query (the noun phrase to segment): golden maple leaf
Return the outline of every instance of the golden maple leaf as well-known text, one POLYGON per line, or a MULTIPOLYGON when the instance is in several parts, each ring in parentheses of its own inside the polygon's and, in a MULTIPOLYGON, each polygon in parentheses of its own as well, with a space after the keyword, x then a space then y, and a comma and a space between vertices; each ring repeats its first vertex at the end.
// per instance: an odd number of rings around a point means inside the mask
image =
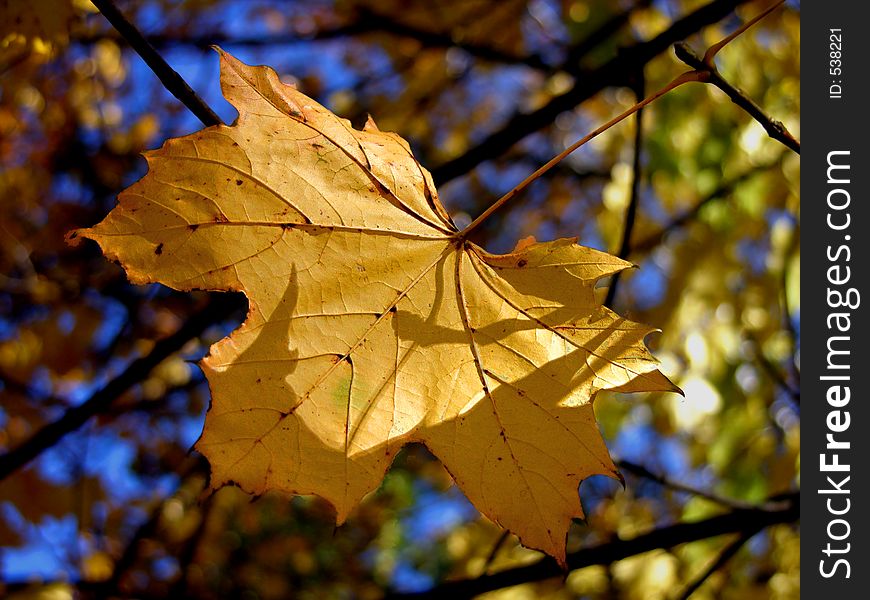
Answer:
POLYGON ((595 300, 595 281, 631 266, 626 261, 563 239, 545 243, 523 240, 511 254, 493 255, 465 239, 441 205, 430 176, 398 135, 379 131, 371 120, 361 132, 293 88, 283 84, 269 67, 250 67, 221 51, 221 83, 225 97, 240 111, 234 126, 215 126, 165 143, 161 149, 146 154, 150 172, 119 196, 119 204, 100 225, 71 234, 96 240, 108 257, 119 260, 134 283, 160 282, 175 289, 241 290, 250 302, 246 321, 228 337, 214 344, 202 364, 214 396, 197 449, 210 460, 213 487, 233 482, 254 495, 270 490, 319 495, 335 505, 339 523, 379 483, 402 445, 422 441, 444 464, 469 499, 485 515, 517 534, 525 545, 545 551, 564 564, 566 534, 572 518, 583 516, 578 494, 579 481, 594 474, 618 476, 595 422, 591 399, 598 390, 649 391, 677 389, 658 370, 642 339, 653 329, 621 318, 595 300))

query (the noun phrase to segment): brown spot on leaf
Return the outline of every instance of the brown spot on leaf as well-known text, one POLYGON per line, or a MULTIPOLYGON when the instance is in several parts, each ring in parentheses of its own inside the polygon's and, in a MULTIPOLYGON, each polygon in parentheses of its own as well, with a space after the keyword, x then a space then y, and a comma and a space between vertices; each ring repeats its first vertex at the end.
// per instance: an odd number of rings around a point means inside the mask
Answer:
POLYGON ((193 232, 197 230, 199 226, 199 224, 190 224, 189 226, 188 224, 188 229, 193 232))
POLYGON ((243 182, 241 179, 237 179, 236 181, 236 185, 239 186, 240 186, 244 183, 243 182))
POLYGON ((164 243, 162 242, 160 243, 159 243, 155 249, 154 253, 157 255, 161 255, 163 253, 163 249, 164 243))
POLYGON ((525 259, 520 259, 517 263, 517 267, 520 268, 521 268, 525 267, 528 263, 529 262, 525 259))

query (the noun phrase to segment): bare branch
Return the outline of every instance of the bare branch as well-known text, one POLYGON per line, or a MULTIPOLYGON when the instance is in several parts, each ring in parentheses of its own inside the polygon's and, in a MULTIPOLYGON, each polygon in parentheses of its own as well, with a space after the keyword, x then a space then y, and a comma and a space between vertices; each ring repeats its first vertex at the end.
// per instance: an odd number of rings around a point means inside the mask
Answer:
POLYGON ((723 78, 716 67, 712 62, 705 62, 688 44, 678 43, 675 47, 675 54, 682 61, 697 71, 705 73, 707 77, 706 81, 714 85, 726 94, 731 100, 735 104, 745 111, 762 126, 771 138, 778 141, 800 155, 800 144, 780 121, 776 121, 766 114, 763 109, 759 106, 741 90, 732 85, 723 78))
POLYGON ((117 8, 111 0, 94 0, 94 4, 119 33, 142 58, 158 77, 166 89, 184 104, 206 126, 220 125, 222 121, 185 81, 177 72, 173 70, 163 58, 143 36, 139 31, 117 8))

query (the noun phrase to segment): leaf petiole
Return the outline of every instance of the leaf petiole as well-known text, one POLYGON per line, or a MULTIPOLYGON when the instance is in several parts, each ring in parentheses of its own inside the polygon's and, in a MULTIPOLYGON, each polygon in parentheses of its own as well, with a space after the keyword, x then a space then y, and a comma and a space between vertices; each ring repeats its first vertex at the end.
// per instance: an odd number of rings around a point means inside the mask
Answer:
POLYGON ((522 191, 537 179, 573 152, 614 125, 618 123, 665 94, 685 83, 703 81, 708 73, 696 71, 689 71, 681 74, 665 86, 599 127, 570 146, 549 161, 496 201, 485 211, 475 219, 456 236, 460 239, 466 239, 468 235, 500 207, 522 191))

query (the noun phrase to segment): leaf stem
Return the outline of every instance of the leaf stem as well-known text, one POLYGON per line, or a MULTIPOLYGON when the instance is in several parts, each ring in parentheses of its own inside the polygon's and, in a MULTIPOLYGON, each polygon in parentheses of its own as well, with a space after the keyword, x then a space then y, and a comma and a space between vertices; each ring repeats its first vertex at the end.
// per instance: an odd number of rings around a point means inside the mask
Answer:
POLYGON ((556 165, 573 152, 608 129, 670 91, 686 83, 700 81, 705 78, 705 74, 697 71, 689 71, 681 74, 661 89, 639 102, 574 143, 545 164, 500 198, 457 235, 458 239, 464 239, 486 219, 503 205, 525 189, 533 182, 556 165))
POLYGON ((741 35, 747 30, 761 20, 780 6, 785 3, 785 0, 779 0, 757 15, 752 19, 745 23, 733 32, 715 44, 709 47, 705 53, 703 59, 705 63, 711 66, 713 65, 713 59, 718 52, 726 45, 741 35))

